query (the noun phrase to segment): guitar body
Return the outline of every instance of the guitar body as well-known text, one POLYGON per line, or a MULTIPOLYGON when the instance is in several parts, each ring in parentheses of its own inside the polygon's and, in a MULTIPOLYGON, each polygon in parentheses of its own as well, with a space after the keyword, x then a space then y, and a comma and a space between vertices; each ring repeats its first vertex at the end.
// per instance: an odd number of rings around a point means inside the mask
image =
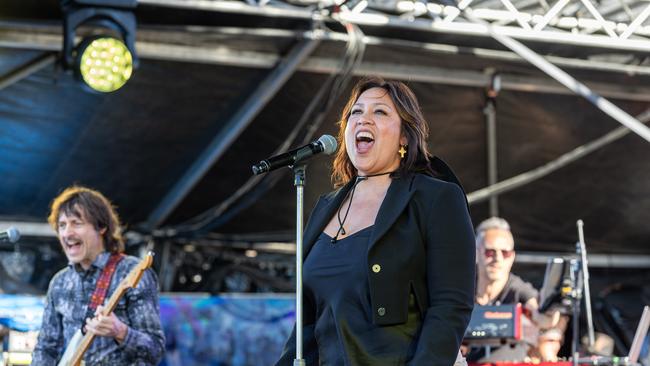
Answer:
POLYGON ((83 338, 83 334, 82 334, 81 330, 77 330, 72 338, 69 343, 62 357, 57 366, 72 366, 72 360, 75 352, 79 346, 83 338))
MULTIPOLYGON (((130 272, 120 283, 112 295, 105 304, 102 315, 109 315, 114 309, 120 299, 128 289, 136 286, 145 270, 151 267, 153 260, 153 253, 149 252, 130 272)), ((60 361, 57 366, 79 366, 84 365, 83 356, 94 340, 95 335, 88 332, 83 336, 81 330, 77 330, 67 347, 60 361)))

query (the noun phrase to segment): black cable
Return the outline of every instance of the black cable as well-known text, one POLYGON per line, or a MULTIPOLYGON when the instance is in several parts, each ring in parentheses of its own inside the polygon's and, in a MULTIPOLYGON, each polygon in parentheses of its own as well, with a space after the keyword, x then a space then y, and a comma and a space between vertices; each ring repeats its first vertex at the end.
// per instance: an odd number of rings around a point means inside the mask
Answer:
MULTIPOLYGON (((351 81, 353 71, 361 63, 365 49, 364 36, 359 27, 348 23, 345 28, 348 32, 349 41, 338 73, 330 75, 317 94, 307 107, 301 118, 283 144, 276 150, 275 155, 287 149, 297 137, 298 133, 309 120, 314 121, 308 128, 303 138, 302 145, 311 140, 316 131, 322 123, 326 114, 351 81), (311 118, 318 105, 322 105, 315 118, 311 118), (324 102, 321 100, 327 96, 324 102)), ((204 234, 224 224, 237 214, 251 205, 260 197, 277 183, 285 175, 281 174, 267 174, 263 176, 253 176, 229 198, 220 204, 179 225, 171 227, 176 236, 196 236, 204 234)))

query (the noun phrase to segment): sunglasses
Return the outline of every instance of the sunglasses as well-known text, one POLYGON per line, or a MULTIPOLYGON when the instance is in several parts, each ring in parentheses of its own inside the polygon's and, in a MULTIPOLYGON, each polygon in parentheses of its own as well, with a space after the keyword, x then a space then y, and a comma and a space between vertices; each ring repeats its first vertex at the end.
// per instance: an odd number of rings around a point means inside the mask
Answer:
POLYGON ((496 257, 497 253, 497 252, 501 252, 502 257, 505 258, 509 258, 514 255, 515 251, 514 250, 510 250, 490 249, 486 249, 485 248, 484 253, 487 258, 492 258, 496 257))

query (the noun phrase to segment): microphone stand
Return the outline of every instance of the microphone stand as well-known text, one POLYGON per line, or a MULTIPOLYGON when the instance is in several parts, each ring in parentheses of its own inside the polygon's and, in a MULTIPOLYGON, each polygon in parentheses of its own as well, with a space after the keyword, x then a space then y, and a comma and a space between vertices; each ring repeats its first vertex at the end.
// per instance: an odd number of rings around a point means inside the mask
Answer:
POLYGON ((295 257, 296 263, 296 313, 296 357, 292 366, 305 366, 306 364, 303 358, 303 321, 302 268, 303 263, 302 259, 303 249, 303 207, 304 189, 306 169, 306 165, 302 164, 297 166, 292 167, 294 174, 294 184, 296 187, 296 252, 295 257))
POLYGON ((579 339, 579 325, 580 309, 582 294, 582 286, 580 272, 580 265, 577 259, 571 259, 570 263, 571 267, 571 282, 574 283, 571 295, 572 299, 572 346, 571 344, 572 362, 572 366, 578 366, 579 353, 578 349, 579 339))
POLYGON ((591 351, 595 342, 590 296, 590 292, 588 268, 586 248, 583 231, 583 221, 578 219, 577 223, 579 240, 576 244, 576 252, 579 257, 576 261, 572 260, 572 275, 577 284, 574 291, 573 312, 573 340, 572 345, 573 365, 578 366, 579 351, 578 353, 579 335, 579 320, 581 301, 584 292, 588 332, 588 350, 591 351))
POLYGON ((304 189, 306 170, 306 165, 300 161, 305 160, 314 155, 322 152, 329 155, 335 152, 337 147, 337 142, 335 138, 329 135, 323 135, 319 139, 300 148, 278 155, 272 157, 252 166, 252 171, 256 175, 268 172, 287 165, 294 171, 294 184, 296 188, 296 291, 296 330, 295 334, 296 342, 296 357, 293 364, 295 366, 305 366, 305 361, 303 357, 303 262, 303 207, 304 189))
POLYGON ((587 318, 588 334, 588 344, 590 351, 593 347, 595 342, 594 329, 592 317, 592 312, 590 294, 590 290, 588 266, 586 248, 583 231, 583 221, 578 219, 577 224, 579 232, 579 241, 577 244, 577 251, 581 258, 585 302, 585 306, 587 318))

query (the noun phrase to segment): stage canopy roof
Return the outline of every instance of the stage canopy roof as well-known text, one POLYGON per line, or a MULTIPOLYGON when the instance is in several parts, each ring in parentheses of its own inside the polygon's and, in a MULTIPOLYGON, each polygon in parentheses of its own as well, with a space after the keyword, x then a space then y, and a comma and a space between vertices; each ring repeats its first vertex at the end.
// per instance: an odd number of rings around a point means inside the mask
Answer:
MULTIPOLYGON (((76 183, 98 188, 114 201, 135 242, 150 235, 191 240, 262 242, 292 242, 294 233, 294 186, 290 170, 276 171, 260 179, 252 177, 250 165, 281 150, 305 143, 325 133, 336 135, 336 122, 351 84, 361 75, 374 74, 407 82, 416 92, 431 128, 431 151, 452 165, 469 195, 474 223, 491 215, 490 203, 484 194, 492 171, 498 182, 530 172, 540 175, 498 195, 498 214, 510 221, 520 250, 572 252, 577 239, 576 220, 584 220, 587 245, 592 253, 647 254, 650 237, 650 143, 624 127, 586 99, 575 94, 489 35, 489 29, 522 43, 640 121, 647 122, 650 103, 650 27, 648 2, 635 0, 559 0, 466 0, 461 3, 381 0, 365 1, 272 1, 140 0, 136 9, 139 67, 123 89, 108 95, 89 93, 59 63, 64 33, 58 0, 4 0, 0 14, 0 219, 5 223, 43 223, 51 199, 66 186, 76 183), (487 125, 494 116, 496 135, 490 139, 487 125), (458 9, 469 5, 474 18, 458 9)), ((311 160, 307 171, 306 212, 312 207, 319 195, 332 189, 327 157, 311 160)), ((38 225, 25 225, 27 237, 43 235, 38 225)), ((80 30, 79 37, 94 31, 90 28, 80 30)))

